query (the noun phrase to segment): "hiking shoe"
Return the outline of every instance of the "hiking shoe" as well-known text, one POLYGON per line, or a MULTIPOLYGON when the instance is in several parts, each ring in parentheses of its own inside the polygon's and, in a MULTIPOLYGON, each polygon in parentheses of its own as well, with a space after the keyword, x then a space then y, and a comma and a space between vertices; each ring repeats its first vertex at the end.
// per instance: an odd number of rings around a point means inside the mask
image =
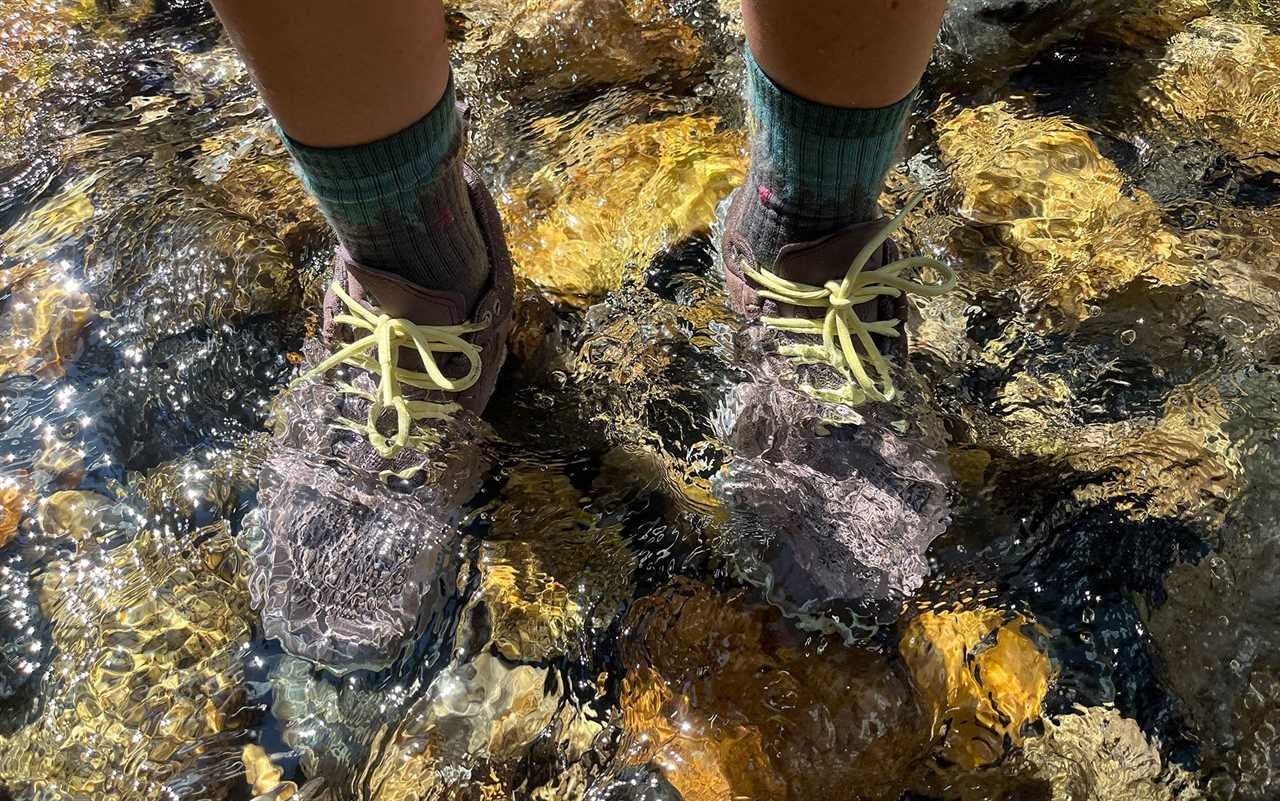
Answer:
POLYGON ((303 345, 303 375, 278 402, 270 451, 260 474, 262 545, 252 557, 251 589, 254 605, 261 608, 265 635, 280 640, 286 651, 342 672, 386 667, 454 595, 461 555, 460 511, 476 492, 487 466, 479 442, 486 432, 478 418, 494 390, 512 320, 512 267, 495 205, 476 172, 466 168, 469 195, 486 240, 493 277, 469 317, 459 293, 424 289, 392 274, 358 265, 340 248, 325 303, 322 332, 303 345))
POLYGON ((717 432, 734 453, 733 461, 714 481, 714 489, 731 512, 729 527, 740 576, 765 588, 769 599, 788 613, 817 613, 833 602, 875 603, 914 592, 927 572, 926 547, 944 530, 948 517, 944 431, 930 404, 927 385, 910 366, 902 332, 907 294, 936 295, 955 286, 954 272, 927 256, 901 259, 891 237, 918 198, 897 217, 858 224, 811 242, 786 245, 773 264, 759 266, 739 228, 744 202, 735 195, 720 243, 729 302, 748 322, 732 343, 749 377, 727 395, 717 417, 717 432), (942 282, 928 286, 902 276, 909 269, 926 266, 941 274, 942 282))

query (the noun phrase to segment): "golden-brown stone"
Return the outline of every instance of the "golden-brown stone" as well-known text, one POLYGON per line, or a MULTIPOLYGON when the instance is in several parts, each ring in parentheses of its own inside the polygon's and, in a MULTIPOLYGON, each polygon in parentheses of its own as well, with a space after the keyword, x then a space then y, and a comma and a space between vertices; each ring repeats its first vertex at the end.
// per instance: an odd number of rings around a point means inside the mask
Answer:
POLYGON ((999 406, 1000 420, 982 442, 1006 451, 1013 457, 1063 463, 1081 475, 1097 475, 1097 479, 1076 488, 1075 495, 1080 501, 1113 503, 1135 520, 1157 517, 1192 517, 1211 507, 1220 508, 1238 492, 1241 467, 1223 428, 1228 416, 1217 391, 1210 387, 1184 387, 1170 394, 1161 417, 1133 416, 1119 421, 1083 424, 1071 414, 1077 399, 1060 376, 1049 374, 1036 378, 1020 372, 1001 390, 999 406))
POLYGON ((516 270, 562 302, 584 305, 619 287, 627 269, 641 268, 663 247, 712 224, 717 203, 742 180, 746 170, 742 135, 735 131, 718 131, 716 118, 682 115, 628 127, 617 133, 596 132, 566 161, 540 169, 528 186, 510 190, 501 201, 516 270))
POLYGON ((461 49, 465 60, 500 85, 535 86, 542 91, 600 84, 617 84, 637 81, 660 72, 681 72, 693 68, 700 59, 701 43, 693 29, 671 11, 671 7, 660 0, 451 0, 448 4, 468 21, 461 49))
POLYGON ((66 488, 73 488, 79 485, 85 474, 85 452, 77 442, 71 442, 55 437, 47 437, 41 451, 33 465, 34 473, 42 479, 41 484, 54 484, 66 488))
POLYGON ((444 801, 469 801, 512 798, 519 775, 518 766, 536 740, 549 735, 564 760, 571 764, 582 758, 600 731, 599 724, 585 719, 572 705, 563 703, 563 682, 548 669, 526 665, 510 665, 488 651, 463 664, 451 666, 395 726, 370 768, 370 801, 422 801, 429 798, 444 801))
POLYGON ((42 532, 49 538, 68 538, 76 542, 91 541, 104 532, 99 531, 99 527, 107 516, 112 505, 109 499, 95 492, 72 490, 65 490, 54 493, 40 502, 39 519, 42 532))
POLYGON ((974 488, 980 488, 986 485, 986 472, 992 461, 991 455, 986 451, 980 448, 953 448, 948 455, 948 461, 953 474, 957 480, 974 488))
POLYGON ((75 356, 80 346, 82 332, 93 314, 93 304, 88 294, 65 271, 51 264, 43 263, 26 272, 22 278, 10 286, 10 294, 0 320, 0 377, 11 375, 32 375, 47 379, 57 378, 65 373, 67 362, 75 356))
POLYGON ((131 480, 131 490, 146 503, 147 512, 159 518, 195 519, 199 514, 230 517, 256 488, 258 471, 265 456, 268 438, 264 432, 243 437, 233 448, 200 450, 157 466, 131 480))
POLYGON ((297 793, 297 785, 293 782, 281 782, 283 772, 272 760, 262 747, 256 744, 246 744, 242 751, 242 757, 245 767, 245 779, 255 797, 269 795, 277 801, 286 801, 297 793))
POLYGON ((5 481, 0 483, 0 547, 4 546, 13 538, 26 510, 29 499, 22 485, 16 482, 5 481))
POLYGON ((226 129, 201 141, 193 171, 210 189, 211 199, 249 220, 254 220, 281 240, 287 242, 302 230, 322 233, 328 230, 316 201, 304 189, 279 138, 268 124, 257 122, 226 129))
POLYGON ((1048 801, 1070 801, 1085 798, 1097 801, 1196 801, 1202 798, 1193 777, 1177 766, 1165 766, 1157 744, 1145 735, 1134 720, 1122 717, 1118 711, 1111 707, 1077 708, 1075 712, 1046 721, 1044 734, 1026 740, 1023 756, 1013 771, 1017 774, 1033 776, 1048 785, 1048 801))
POLYGON ((1219 320, 1225 333, 1250 344, 1280 331, 1280 230, 1280 207, 1223 207, 1206 205, 1197 209, 1203 222, 1182 235, 1188 250, 1207 264, 1204 280, 1214 292, 1205 295, 1209 315, 1219 320), (1232 301, 1244 304, 1243 309, 1230 308, 1232 301))
POLYGON ((0 783, 19 796, 36 789, 57 788, 56 798, 160 798, 169 782, 182 781, 216 798, 236 779, 241 750, 233 734, 248 724, 250 714, 239 649, 250 637, 248 600, 238 551, 224 524, 196 534, 186 546, 174 542, 171 536, 143 530, 125 545, 48 565, 39 590, 40 606, 49 620, 56 654, 45 677, 46 697, 40 716, 0 742, 0 783))
POLYGON ((1228 416, 1218 392, 1212 388, 1184 387, 1169 396, 1164 416, 1152 424, 1139 421, 1126 421, 1086 430, 1066 460, 1075 470, 1107 477, 1076 491, 1076 496, 1083 501, 1109 501, 1136 520, 1158 517, 1193 517, 1209 507, 1220 508, 1239 491, 1242 469, 1224 427, 1228 416))
POLYGON ((939 145, 942 158, 961 192, 961 213, 975 224, 990 228, 1010 253, 988 276, 965 273, 964 280, 973 288, 1003 293, 1010 284, 1026 304, 1052 306, 1071 320, 1089 317, 1089 305, 1138 280, 1153 285, 1177 285, 1189 282, 1196 272, 1178 237, 1164 227, 1159 207, 1145 192, 1130 189, 1120 171, 1100 153, 1084 128, 1063 117, 1036 118, 1016 114, 1006 102, 956 112, 940 126, 939 145))
POLYGON ((553 306, 532 281, 518 276, 515 283, 513 313, 514 321, 508 340, 509 352, 527 367, 538 368, 551 356, 558 342, 557 334, 559 325, 559 319, 553 306))
POLYGON ((860 799, 897 798, 905 783, 906 765, 927 749, 907 681, 884 656, 823 639, 804 641, 774 608, 749 601, 745 593, 721 593, 682 578, 658 594, 639 601, 628 614, 620 654, 628 672, 623 684, 622 702, 627 741, 626 759, 635 762, 654 761, 685 799, 803 799, 843 797, 850 787, 858 787, 860 799))
MULTIPOLYGON (((95 211, 89 195, 94 179, 90 177, 72 183, 61 191, 27 213, 0 238, 0 245, 9 254, 20 254, 38 259, 47 255, 48 249, 75 236, 93 216, 95 211)), ((31 271, 36 274, 44 273, 45 268, 31 271)))
POLYGON ((1145 96, 1161 117, 1187 130, 1215 140, 1253 172, 1280 173, 1280 81, 1280 36, 1270 34, 1262 25, 1235 23, 1216 17, 1202 17, 1171 39, 1161 62, 1160 71, 1145 96))
POLYGON ((931 736, 938 742, 937 753, 948 762, 968 769, 993 764, 1005 756, 1006 748, 1022 744, 1024 725, 1039 719, 1042 702, 1053 674, 1048 657, 1026 632, 1031 625, 1023 616, 986 608, 939 612, 927 611, 909 621, 898 648, 930 720, 931 736))
POLYGON ((532 468, 514 471, 509 477, 494 515, 494 536, 484 541, 479 561, 480 579, 479 598, 489 609, 493 645, 504 657, 516 661, 538 662, 568 654, 584 655, 590 651, 589 633, 604 631, 626 599, 635 560, 617 525, 602 525, 598 516, 581 508, 582 495, 563 474, 532 468))
POLYGON ((1192 21, 1210 14, 1213 10, 1211 0, 1137 0, 1123 13, 1107 16, 1094 31, 1113 38, 1132 47, 1149 47, 1163 44, 1176 33, 1182 30, 1192 21))

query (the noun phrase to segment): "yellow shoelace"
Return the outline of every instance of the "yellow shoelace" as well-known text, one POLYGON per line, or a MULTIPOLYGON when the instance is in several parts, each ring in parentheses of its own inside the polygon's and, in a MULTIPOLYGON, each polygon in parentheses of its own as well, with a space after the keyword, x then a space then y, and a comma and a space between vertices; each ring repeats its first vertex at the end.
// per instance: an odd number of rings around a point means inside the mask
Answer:
POLYGON ((928 297, 937 296, 954 288, 957 279, 954 271, 936 259, 924 256, 899 259, 874 270, 863 269, 888 238, 901 227, 906 216, 923 198, 922 193, 912 198, 898 215, 858 253, 844 278, 819 287, 787 280, 767 271, 753 269, 744 263, 743 271, 761 287, 759 294, 763 297, 800 307, 827 308, 822 319, 767 317, 761 319, 765 325, 778 330, 821 337, 822 345, 787 345, 778 350, 800 364, 828 364, 848 381, 841 389, 824 389, 806 385, 801 388, 813 397, 829 402, 858 405, 870 400, 891 401, 896 393, 889 366, 872 339, 873 334, 897 338, 899 319, 865 322, 854 312, 854 307, 882 296, 897 297, 905 293, 928 297), (942 280, 937 284, 925 284, 899 277, 901 272, 917 267, 929 267, 941 274, 942 280), (872 378, 852 342, 856 336, 879 379, 872 378))
POLYGON ((467 324, 451 326, 420 325, 407 320, 373 313, 349 296, 335 281, 331 287, 351 313, 336 316, 333 322, 369 333, 342 347, 321 363, 297 379, 302 381, 325 373, 343 363, 379 376, 376 393, 370 393, 345 382, 338 385, 341 392, 362 397, 370 402, 366 420, 361 422, 342 417, 335 421, 337 425, 364 436, 383 458, 392 459, 405 448, 423 449, 435 443, 435 437, 420 431, 414 434, 413 423, 429 419, 446 420, 460 409, 457 404, 405 399, 402 387, 454 393, 463 392, 475 385, 481 374, 480 348, 461 338, 466 335, 484 329, 486 324, 467 324), (463 354, 469 364, 468 374, 455 380, 446 377, 437 364, 435 354, 463 354), (399 367, 400 349, 412 347, 418 352, 425 371, 410 370, 399 367), (389 438, 377 430, 377 421, 388 408, 396 411, 397 432, 389 438))

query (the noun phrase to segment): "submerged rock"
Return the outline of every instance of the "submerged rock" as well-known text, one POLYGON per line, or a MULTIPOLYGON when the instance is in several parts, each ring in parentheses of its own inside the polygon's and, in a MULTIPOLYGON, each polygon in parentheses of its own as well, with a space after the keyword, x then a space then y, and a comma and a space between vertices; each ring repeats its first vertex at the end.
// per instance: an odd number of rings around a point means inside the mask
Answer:
POLYGON ((1073 496, 1080 504, 1108 504, 1133 521, 1164 519, 1200 520, 1216 518, 1239 491, 1242 469, 1233 445, 1222 428, 1227 416, 1220 397, 1214 388, 1190 386, 1174 389, 1151 413, 1134 408, 1116 420, 1085 421, 1069 410, 1079 405, 1084 376, 1063 373, 1017 373, 999 389, 993 417, 973 417, 973 440, 994 464, 994 470, 1016 473, 1034 465, 1038 471, 1067 471, 1073 496))
POLYGON ((804 642, 773 607, 748 601, 746 592, 724 593, 682 578, 655 595, 638 601, 627 616, 620 654, 626 669, 621 700, 627 738, 623 759, 633 764, 655 764, 686 801, 727 800, 736 798, 803 799, 846 797, 852 787, 862 799, 897 799, 905 786, 908 764, 924 755, 928 743, 907 680, 886 657, 863 649, 841 647, 826 637, 804 642))
POLYGON ((1280 95, 1280 35, 1272 35, 1264 26, 1233 23, 1215 16, 1196 20, 1171 39, 1145 97, 1166 124, 1173 124, 1185 134, 1211 139, 1233 155, 1252 173, 1280 174, 1280 95))
POLYGON ((203 798, 224 794, 238 780, 242 730, 252 721, 238 649, 249 640, 250 619, 240 557, 225 529, 214 527, 185 543, 173 542, 150 530, 141 531, 129 542, 106 551, 50 565, 44 574, 39 602, 51 621, 56 655, 45 678, 47 696, 40 716, 0 742, 0 782, 19 795, 41 790, 53 799, 158 797, 203 798))
POLYGON ((585 801, 685 801, 670 783, 656 770, 648 766, 634 766, 620 770, 617 776, 596 784, 588 791, 585 801))
POLYGON ((0 481, 0 548, 9 543, 15 535, 18 527, 28 508, 30 499, 22 484, 9 478, 0 481))
POLYGON ((271 715, 282 725, 281 737, 305 775, 311 778, 304 787, 316 781, 333 789, 348 786, 366 761, 374 733, 385 721, 396 719, 403 713, 407 701, 404 692, 390 688, 373 673, 337 680, 330 674, 306 661, 286 654, 272 668, 269 679, 271 694, 271 715))
POLYGON ((908 622, 898 648, 931 723, 930 731, 937 744, 936 754, 948 763, 971 769, 995 764, 1023 743, 1024 727, 1040 719, 1041 706, 1053 675, 1047 655, 1037 641, 1048 635, 1022 616, 987 608, 922 613, 908 622))
POLYGON ((640 271, 655 253, 697 231, 710 227, 717 204, 746 174, 742 134, 736 131, 719 131, 717 118, 677 115, 654 122, 627 126, 620 131, 595 131, 593 137, 568 150, 563 160, 541 169, 527 185, 507 191, 500 201, 516 271, 562 302, 582 307, 618 288, 628 271, 640 271))
POLYGON ((486 605, 493 649, 506 658, 517 662, 540 662, 565 656, 582 661, 594 651, 594 641, 604 633, 629 596, 635 560, 617 524, 606 524, 599 515, 581 508, 582 495, 563 474, 534 469, 515 470, 508 478, 493 519, 493 535, 481 544, 478 566, 480 577, 477 601, 486 605))
POLYGON ((1043 734, 1026 740, 1023 755, 1013 772, 1032 776, 1047 787, 1049 801, 1073 801, 1082 797, 1100 801, 1195 801, 1202 798, 1193 778, 1180 767, 1165 764, 1158 743, 1144 734, 1135 721, 1124 717, 1113 708, 1079 708, 1073 712, 1047 720, 1043 734))
POLYGON ((94 302, 75 280, 60 266, 46 262, 26 265, 6 271, 8 297, 0 314, 0 378, 12 375, 31 375, 46 380, 60 378, 81 348, 83 331, 94 315, 94 302))
POLYGON ((1192 21, 1211 14, 1216 4, 1213 0, 1137 0, 1115 14, 1101 19, 1093 32, 1112 38, 1130 47, 1145 48, 1164 45, 1169 38, 1183 29, 1192 21))
POLYGON ((952 0, 946 4, 940 39, 941 46, 935 56, 939 74, 990 72, 1003 73, 1029 61, 1038 53, 1081 33, 1092 25, 1124 11, 1131 4, 1118 0, 952 0))
POLYGON ((125 529, 118 506, 105 496, 95 492, 72 490, 63 490, 41 499, 39 510, 40 527, 43 536, 51 540, 67 539, 77 544, 77 548, 91 549, 101 544, 107 535, 125 529))
POLYGON ((424 697, 409 710, 403 720, 378 735, 387 745, 365 769, 370 789, 370 801, 414 801, 425 798, 456 800, 510 797, 517 787, 537 798, 553 799, 575 798, 580 792, 547 793, 545 785, 588 753, 600 728, 564 697, 566 690, 561 677, 547 669, 524 665, 510 665, 500 657, 484 652, 472 660, 451 666, 436 678, 424 697))
POLYGON ((232 447, 201 449, 153 468, 144 475, 135 476, 130 483, 130 491, 143 501, 150 519, 180 530, 191 527, 200 527, 220 519, 236 522, 247 509, 257 489, 258 472, 265 457, 266 435, 260 432, 235 443, 232 447))
POLYGON ((297 784, 290 781, 281 781, 283 771, 273 763, 270 757, 259 745, 249 744, 244 746, 242 753, 242 760, 245 766, 245 780, 256 799, 268 795, 277 801, 287 801, 297 793, 297 784))
POLYGON ((941 125, 938 141, 942 160, 961 192, 961 215, 999 240, 1005 251, 994 254, 989 274, 963 273, 961 284, 980 292, 1005 293, 1011 286, 1019 301, 1033 308, 1049 306, 1071 321, 1089 317, 1090 306, 1137 282, 1150 286, 1182 285, 1196 277, 1197 271, 1178 237, 1163 225, 1161 210, 1145 192, 1129 189, 1124 174, 1098 151, 1085 128, 1063 117, 1034 118, 1017 114, 1005 101, 956 113, 941 125))
POLYGON ((1280 569, 1280 503, 1280 473, 1273 441, 1278 419, 1275 403, 1280 391, 1272 375, 1260 372, 1241 379, 1227 405, 1231 418, 1223 424, 1242 463, 1241 490, 1209 538, 1210 550, 1193 561, 1174 566, 1165 581, 1163 593, 1143 608, 1142 619, 1159 659, 1160 680, 1173 692, 1181 720, 1199 747, 1200 761, 1211 797, 1258 801, 1273 798, 1280 790, 1280 750, 1275 732, 1280 731, 1280 670, 1280 585, 1272 578, 1280 569))
POLYGON ((466 68, 478 70, 482 84, 513 88, 536 87, 540 91, 634 82, 662 73, 677 74, 687 72, 703 61, 702 44, 692 27, 669 4, 660 0, 449 0, 447 5, 461 14, 466 22, 461 50, 466 68))
POLYGON ((1077 708, 1042 721, 1043 732, 1029 736, 998 769, 964 770, 956 767, 935 772, 920 789, 927 797, 953 801, 989 801, 993 799, 1065 801, 1204 801, 1195 777, 1182 768, 1167 762, 1160 752, 1160 743, 1143 732, 1138 723, 1110 707, 1077 708))

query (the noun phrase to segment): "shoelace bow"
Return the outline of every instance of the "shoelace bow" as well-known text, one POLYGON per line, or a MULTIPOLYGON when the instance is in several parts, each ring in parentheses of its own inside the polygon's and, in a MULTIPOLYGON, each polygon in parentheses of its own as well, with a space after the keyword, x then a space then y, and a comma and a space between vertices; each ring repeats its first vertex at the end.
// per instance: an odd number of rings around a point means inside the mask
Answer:
POLYGON ((337 315, 333 321, 369 333, 339 349, 321 363, 298 378, 299 382, 325 373, 343 363, 378 376, 377 390, 372 394, 344 381, 338 385, 340 391, 371 401, 364 423, 340 416, 335 422, 342 427, 364 436, 383 458, 392 459, 405 448, 423 449, 433 444, 436 439, 428 433, 413 433, 413 424, 426 419, 446 420, 460 409, 458 404, 406 399, 402 391, 405 386, 426 390, 461 393, 475 385, 481 374, 480 348, 466 341, 461 337, 488 327, 484 323, 447 326, 421 325, 408 320, 372 312, 356 301, 336 281, 330 286, 351 313, 337 315), (446 377, 437 364, 435 354, 462 354, 470 364, 467 375, 456 379, 446 377), (400 348, 414 347, 420 357, 425 371, 410 370, 399 367, 400 348), (384 436, 377 428, 377 422, 387 408, 396 411, 397 429, 391 437, 384 436))
POLYGON ((957 284, 954 271, 938 260, 927 256, 918 256, 896 260, 875 270, 864 269, 886 240, 902 226, 906 216, 923 198, 922 193, 912 198, 900 213, 857 253, 844 279, 829 281, 820 287, 784 279, 770 272, 743 264, 743 271, 761 287, 758 294, 776 301, 802 307, 827 309, 822 319, 769 317, 761 318, 764 325, 781 331, 822 337, 822 345, 787 345, 778 351, 800 364, 826 364, 846 378, 847 382, 840 390, 821 389, 806 385, 802 389, 816 398, 856 406, 869 400, 890 401, 896 393, 889 366, 872 339, 873 335, 900 337, 897 319, 869 322, 862 321, 854 311, 854 307, 882 296, 897 297, 905 293, 933 297, 951 290, 957 284), (942 279, 939 284, 925 284, 900 277, 900 272, 919 267, 929 267, 941 273, 942 279), (860 343, 879 380, 872 378, 854 344, 854 337, 860 343))

